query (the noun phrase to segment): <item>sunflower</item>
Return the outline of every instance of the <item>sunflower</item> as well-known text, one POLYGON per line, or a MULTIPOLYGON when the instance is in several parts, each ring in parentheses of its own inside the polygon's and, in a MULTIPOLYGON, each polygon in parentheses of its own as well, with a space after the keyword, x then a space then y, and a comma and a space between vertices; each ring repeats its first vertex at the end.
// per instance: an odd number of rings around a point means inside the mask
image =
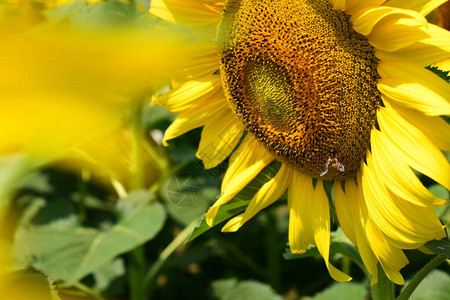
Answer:
POLYGON ((400 271, 408 262, 403 250, 420 248, 428 241, 445 237, 445 229, 432 208, 447 204, 446 200, 437 198, 424 187, 413 170, 450 189, 450 165, 441 150, 450 150, 450 127, 440 116, 450 114, 450 85, 425 67, 432 65, 450 71, 450 32, 428 23, 424 16, 446 1, 439 0, 276 0, 272 1, 254 0, 152 0, 150 12, 170 22, 191 27, 196 40, 185 50, 177 73, 173 74, 173 90, 154 100, 172 112, 180 113, 164 134, 164 143, 195 128, 203 126, 197 157, 202 159, 206 168, 212 168, 231 155, 228 168, 223 179, 220 197, 206 214, 207 223, 212 226, 219 207, 229 201, 273 161, 281 161, 282 165, 277 174, 258 190, 244 212, 228 221, 222 230, 228 232, 236 231, 260 211, 277 200, 287 191, 289 214, 289 245, 293 253, 304 253, 310 244, 316 245, 332 277, 339 282, 352 279, 329 262, 330 233, 330 207, 324 187, 324 181, 334 182, 334 205, 340 225, 347 236, 358 247, 363 261, 372 276, 372 284, 376 284, 378 262, 392 283, 405 284, 400 271))

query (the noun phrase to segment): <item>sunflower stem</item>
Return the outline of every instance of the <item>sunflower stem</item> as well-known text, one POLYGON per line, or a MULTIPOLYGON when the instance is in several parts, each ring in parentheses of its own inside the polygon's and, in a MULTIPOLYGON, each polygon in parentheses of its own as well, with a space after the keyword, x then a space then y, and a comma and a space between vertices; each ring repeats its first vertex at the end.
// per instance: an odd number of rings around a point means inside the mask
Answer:
MULTIPOLYGON (((141 189, 145 187, 145 174, 143 168, 143 154, 142 145, 145 135, 145 129, 143 125, 143 101, 139 100, 136 100, 131 112, 132 138, 131 187, 132 190, 141 189)), ((130 289, 130 300, 141 300, 144 287, 143 283, 144 269, 146 264, 144 246, 142 245, 132 250, 128 255, 129 259, 128 270, 129 268, 129 274, 128 278, 130 289)))
POLYGON ((342 259, 342 271, 347 274, 350 274, 351 268, 351 262, 352 262, 350 258, 347 256, 343 256, 342 259))
POLYGON ((84 222, 86 218, 86 203, 87 191, 88 187, 87 186, 91 176, 90 171, 84 168, 81 171, 81 178, 78 185, 78 207, 79 211, 78 215, 81 222, 84 222))
POLYGON ((437 267, 447 259, 443 256, 439 256, 439 255, 434 258, 421 269, 413 278, 398 297, 397 300, 406 300, 410 298, 410 297, 417 287, 430 272, 437 267))
POLYGON ((371 287, 372 295, 372 299, 375 300, 394 300, 395 298, 394 288, 394 284, 389 280, 381 266, 378 263, 378 280, 377 284, 376 284, 371 287))
POLYGON ((140 101, 136 101, 135 106, 132 112, 132 168, 132 179, 131 185, 132 189, 139 189, 144 187, 144 182, 143 161, 142 144, 145 135, 143 125, 143 110, 142 105, 140 101))
POLYGON ((131 251, 128 255, 129 255, 129 265, 128 263, 129 274, 128 278, 130 289, 130 300, 138 300, 143 299, 142 295, 144 287, 143 280, 145 263, 144 246, 139 246, 131 251))

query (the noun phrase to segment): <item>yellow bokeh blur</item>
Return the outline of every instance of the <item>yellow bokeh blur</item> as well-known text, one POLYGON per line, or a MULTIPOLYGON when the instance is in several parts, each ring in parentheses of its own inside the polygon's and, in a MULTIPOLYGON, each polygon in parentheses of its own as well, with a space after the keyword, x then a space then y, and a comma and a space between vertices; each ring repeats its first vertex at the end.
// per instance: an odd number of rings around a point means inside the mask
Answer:
POLYGON ((104 173, 104 169, 119 181, 126 177, 131 144, 128 120, 137 107, 142 105, 152 94, 166 83, 164 73, 170 68, 175 66, 174 53, 186 40, 183 34, 169 33, 156 26, 145 30, 129 29, 102 31, 78 31, 65 28, 47 30, 34 30, 18 36, 5 35, 0 37, 0 156, 18 152, 31 154, 38 157, 48 157, 56 159, 65 159, 67 154, 88 158, 88 164, 92 165, 97 163, 97 170, 104 173))
MULTIPOLYGON (((11 257, 10 250, 14 240, 14 225, 17 220, 10 205, 13 198, 17 179, 39 167, 51 165, 80 174, 88 174, 90 180, 100 180, 102 184, 113 186, 118 194, 122 196, 115 183, 126 190, 135 188, 135 172, 139 173, 140 187, 149 188, 159 178, 160 163, 146 132, 136 132, 136 114, 142 114, 152 94, 165 87, 169 81, 165 75, 171 68, 176 68, 176 51, 185 44, 187 38, 184 32, 160 27, 156 24, 149 26, 128 26, 88 30, 65 25, 59 26, 46 26, 45 9, 73 1, 69 0, 40 1, 30 0, 11 0, 7 5, 0 4, 0 165, 12 157, 18 157, 20 168, 13 169, 17 174, 4 170, 1 174, 12 178, 7 180, 0 178, 0 298, 6 295, 8 299, 61 299, 51 289, 51 285, 43 275, 27 270, 11 257)), ((90 5, 100 1, 85 1, 90 5)))

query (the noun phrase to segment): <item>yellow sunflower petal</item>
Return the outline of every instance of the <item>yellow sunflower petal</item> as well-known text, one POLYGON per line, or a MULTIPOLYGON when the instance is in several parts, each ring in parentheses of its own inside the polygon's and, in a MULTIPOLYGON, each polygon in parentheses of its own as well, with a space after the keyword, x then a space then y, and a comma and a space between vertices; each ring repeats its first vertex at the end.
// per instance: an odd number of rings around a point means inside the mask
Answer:
POLYGON ((344 0, 330 0, 330 2, 333 7, 333 9, 338 10, 344 10, 346 7, 346 2, 348 1, 344 0))
POLYGON ((409 9, 417 11, 423 15, 425 16, 442 4, 446 2, 448 0, 413 0, 415 1, 407 0, 388 0, 385 5, 388 6, 397 7, 405 9, 409 9))
POLYGON ((431 206, 440 206, 445 205, 447 201, 436 197, 427 189, 423 185, 407 164, 403 159, 401 154, 393 145, 389 145, 390 142, 388 137, 386 137, 384 133, 374 129, 371 134, 371 146, 373 157, 374 168, 384 177, 386 187, 394 194, 398 197, 415 205, 424 207, 431 206))
POLYGON ((239 147, 233 154, 230 159, 229 165, 222 181, 221 191, 225 193, 235 189, 235 186, 241 183, 248 184, 259 172, 273 161, 274 157, 265 149, 263 145, 254 138, 252 134, 248 133, 239 147))
POLYGON ((386 265, 386 263, 382 262, 381 264, 384 271, 390 281, 398 285, 404 285, 405 283, 404 279, 400 272, 397 270, 386 265))
POLYGON ((239 147, 234 153, 230 159, 229 166, 222 182, 222 194, 220 197, 208 211, 206 215, 206 220, 209 226, 212 226, 216 215, 220 206, 228 202, 249 183, 268 165, 274 160, 273 156, 268 152, 264 148, 260 143, 253 138, 251 134, 248 134, 239 147))
POLYGON ((355 210, 354 190, 348 191, 346 186, 346 192, 342 189, 341 182, 336 181, 334 186, 335 200, 335 207, 340 226, 346 235, 354 245, 357 245, 357 240, 356 235, 357 225, 354 221, 354 215, 358 213, 355 210))
POLYGON ((219 96, 223 94, 220 76, 210 76, 210 75, 203 78, 186 82, 179 87, 170 91, 155 99, 152 101, 164 107, 171 112, 180 112, 189 109, 189 108, 202 102, 213 96, 219 96))
MULTIPOLYGON (((433 24, 428 24, 427 26, 421 28, 428 36, 427 38, 423 39, 416 43, 393 52, 388 52, 377 49, 375 51, 376 56, 382 60, 396 60, 405 61, 403 60, 414 62, 424 67, 440 62, 446 62, 450 57, 450 32, 433 24)), ((442 63, 442 70, 447 70, 445 67, 445 63, 442 63)), ((450 69, 449 65, 447 69, 450 69)))
POLYGON ((151 0, 150 13, 161 18, 162 19, 172 23, 188 26, 198 27, 201 26, 214 26, 218 24, 220 20, 220 12, 223 6, 199 2, 200 1, 184 0, 151 0))
MULTIPOLYGON (((377 259, 379 261, 388 277, 394 282, 398 284, 404 284, 404 281, 399 271, 406 265, 408 264, 408 260, 403 252, 400 248, 395 247, 389 243, 381 232, 378 226, 376 226, 370 215, 369 218, 365 218, 362 220, 367 239, 370 245, 370 247, 377 259)), ((360 189, 363 189, 363 178, 366 166, 363 162, 362 165, 362 172, 358 174, 357 178, 360 189)), ((360 201, 360 207, 366 207, 365 192, 363 196, 359 197, 360 201)), ((367 209, 367 213, 371 215, 371 211, 367 209)))
POLYGON ((230 220, 222 229, 222 231, 227 232, 232 232, 236 231, 243 225, 260 211, 268 206, 280 198, 286 190, 289 182, 290 183, 292 175, 292 169, 284 164, 283 164, 278 172, 275 176, 262 186, 254 196, 246 209, 244 213, 230 220))
POLYGON ((368 210, 376 226, 380 229, 391 244, 399 248, 406 249, 413 249, 419 247, 429 240, 442 238, 445 234, 443 227, 433 210, 427 207, 419 207, 390 194, 384 184, 384 174, 378 173, 374 165, 372 156, 368 153, 367 158, 367 166, 363 166, 362 183, 364 197, 368 210))
POLYGON ((361 257, 367 269, 372 276, 371 285, 377 284, 378 279, 378 267, 377 269, 378 260, 373 251, 367 237, 367 234, 364 228, 368 221, 368 215, 367 208, 364 201, 363 196, 362 188, 358 188, 353 180, 346 180, 346 190, 351 196, 354 201, 356 215, 354 216, 355 220, 355 224, 357 225, 356 230, 357 247, 358 247, 361 257))
POLYGON ((401 285, 405 283, 403 278, 400 273, 401 269, 409 263, 405 255, 401 249, 392 246, 388 243, 379 230, 373 222, 369 221, 366 227, 367 239, 370 244, 370 246, 381 265, 384 271, 390 280, 395 283, 401 285))
POLYGON ((175 81, 182 82, 189 80, 196 80, 200 78, 204 78, 206 76, 211 75, 211 80, 214 76, 213 75, 219 68, 219 63, 217 57, 217 47, 215 42, 195 42, 187 45, 181 48, 178 58, 171 63, 176 67, 171 67, 170 75, 175 81))
POLYGON ((197 105, 188 110, 185 111, 180 114, 167 129, 164 135, 163 144, 167 146, 167 140, 169 140, 179 136, 193 129, 203 126, 208 123, 210 119, 215 117, 215 115, 226 108, 226 103, 220 99, 211 99, 207 101, 197 105))
POLYGON ((435 63, 432 64, 433 67, 437 67, 439 70, 446 71, 450 71, 450 59, 444 59, 446 60, 439 61, 435 63))
POLYGON ((368 0, 364 1, 358 0, 346 0, 345 3, 345 12, 348 14, 352 15, 354 14, 365 7, 379 6, 380 5, 385 1, 381 0, 368 0))
POLYGON ((429 138, 432 143, 436 145, 440 149, 446 151, 450 151, 450 124, 449 124, 439 116, 427 116, 415 110, 406 108, 396 105, 393 101, 389 101, 389 105, 393 107, 403 118, 421 131, 429 138))
POLYGON ((310 213, 312 214, 314 238, 316 246, 324 260, 331 277, 336 281, 343 282, 351 280, 351 277, 334 267, 329 261, 330 235, 330 220, 328 200, 323 187, 323 182, 319 180, 313 193, 312 198, 312 210, 310 213))
POLYGON ((362 199, 362 192, 358 190, 358 188, 353 180, 346 180, 345 185, 345 194, 339 181, 335 183, 335 203, 336 211, 341 227, 344 232, 359 250, 362 259, 369 272, 372 276, 372 285, 376 283, 378 279, 377 276, 378 272, 377 267, 378 261, 370 247, 363 226, 367 221, 368 216, 366 207, 362 199))
POLYGON ((205 125, 202 131, 200 143, 196 154, 198 158, 202 160, 206 169, 212 168, 216 166, 229 156, 239 141, 243 133, 244 128, 242 124, 230 110, 226 110, 215 117, 221 120, 220 122, 211 122, 205 125))
POLYGON ((426 25, 427 23, 426 19, 418 13, 410 10, 405 10, 396 8, 381 6, 382 7, 377 7, 366 10, 362 10, 352 16, 351 19, 354 29, 358 32, 364 35, 369 35, 377 24, 386 19, 390 21, 391 17, 398 19, 415 19, 418 23, 422 25, 426 25))
MULTIPOLYGON (((450 190, 450 167, 448 161, 439 149, 419 130, 407 122, 397 113, 391 108, 386 107, 378 110, 378 119, 381 130, 385 133, 391 143, 397 147, 391 149, 397 149, 403 157, 409 166, 431 178, 450 190)), ((385 145, 389 145, 387 142, 385 145)))
POLYGON ((417 65, 406 62, 390 61, 383 60, 379 63, 378 72, 382 78, 378 82, 378 88, 385 97, 399 105, 409 108, 414 108, 428 115, 439 115, 450 114, 450 104, 447 99, 450 99, 450 85, 443 80, 438 76, 427 70, 417 65))
POLYGON ((402 250, 393 246, 389 244, 375 224, 370 221, 367 224, 366 229, 368 240, 374 253, 381 265, 388 278, 393 282, 400 285, 404 285, 405 281, 400 273, 400 270, 409 263, 408 259, 402 250))
POLYGON ((296 171, 294 171, 292 175, 292 180, 289 186, 288 191, 289 223, 289 243, 292 254, 302 254, 308 249, 308 245, 314 243, 314 238, 312 225, 313 221, 311 212, 313 197, 312 199, 313 189, 312 178, 296 171))
POLYGON ((378 271, 377 267, 378 263, 378 260, 372 250, 371 246, 368 241, 364 231, 358 229, 356 232, 358 243, 357 242, 359 252, 362 260, 368 271, 372 276, 371 285, 375 285, 378 281, 378 271))
POLYGON ((429 37, 425 30, 423 30, 423 20, 418 20, 414 18, 405 18, 401 15, 394 15, 383 19, 373 28, 372 32, 368 35, 368 39, 371 45, 380 50, 391 52, 404 48, 429 37))

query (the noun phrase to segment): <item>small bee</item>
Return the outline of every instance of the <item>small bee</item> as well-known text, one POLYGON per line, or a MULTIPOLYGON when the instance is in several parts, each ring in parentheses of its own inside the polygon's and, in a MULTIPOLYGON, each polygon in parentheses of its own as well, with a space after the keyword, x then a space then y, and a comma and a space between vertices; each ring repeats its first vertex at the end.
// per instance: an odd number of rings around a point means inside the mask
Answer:
POLYGON ((324 176, 328 171, 328 168, 331 163, 331 166, 337 169, 338 171, 343 172, 345 171, 345 167, 344 166, 337 158, 337 156, 334 150, 332 150, 329 157, 327 161, 322 168, 320 175, 320 177, 324 176))

